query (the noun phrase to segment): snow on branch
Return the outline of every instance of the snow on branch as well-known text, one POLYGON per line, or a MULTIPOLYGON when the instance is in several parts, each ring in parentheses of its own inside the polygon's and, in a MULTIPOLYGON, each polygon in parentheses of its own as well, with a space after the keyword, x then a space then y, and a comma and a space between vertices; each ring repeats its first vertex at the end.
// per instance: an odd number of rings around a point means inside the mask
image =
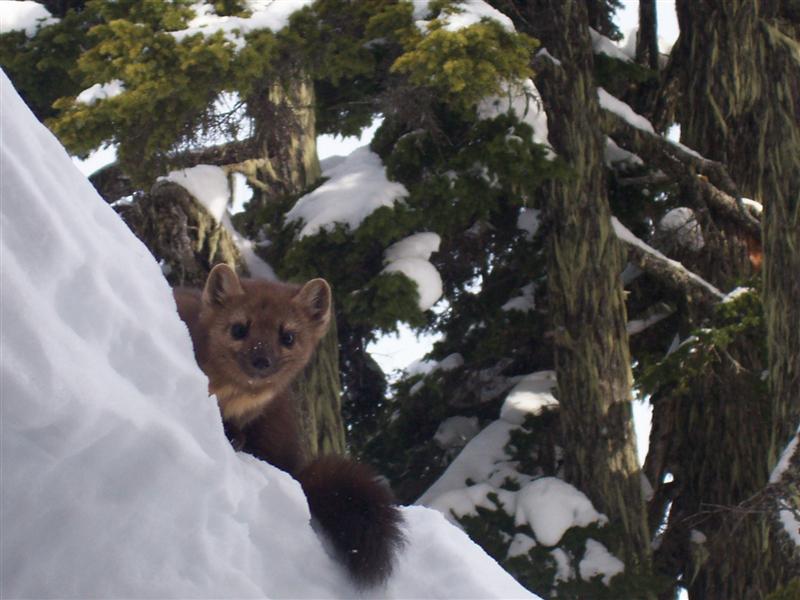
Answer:
POLYGON ((607 134, 628 151, 634 152, 654 168, 662 170, 656 176, 661 182, 666 178, 677 181, 690 181, 704 201, 720 215, 735 223, 756 239, 760 239, 760 214, 740 199, 736 186, 723 164, 704 157, 683 145, 671 142, 642 126, 631 114, 640 119, 645 119, 618 100, 614 102, 607 98, 603 106, 607 134), (623 110, 619 105, 627 107, 628 111, 623 110))
POLYGON ((718 302, 726 296, 714 286, 679 262, 669 258, 637 237, 613 216, 611 222, 616 236, 628 245, 631 258, 644 271, 657 278, 670 287, 681 291, 692 301, 702 304, 710 304, 718 302))

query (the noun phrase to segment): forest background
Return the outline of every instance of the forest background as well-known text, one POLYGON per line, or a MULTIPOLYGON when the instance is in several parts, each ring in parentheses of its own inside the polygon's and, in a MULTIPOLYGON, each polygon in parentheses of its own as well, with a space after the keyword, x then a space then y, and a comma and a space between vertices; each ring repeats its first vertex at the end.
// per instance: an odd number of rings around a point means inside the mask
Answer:
POLYGON ((337 323, 298 388, 309 452, 349 452, 379 468, 405 503, 419 501, 444 511, 524 585, 545 598, 673 597, 682 588, 693 598, 788 598, 798 590, 798 457, 795 451, 800 412, 800 10, 795 1, 675 2, 680 35, 667 54, 659 49, 655 1, 639 3, 639 32, 626 52, 617 47, 616 0, 415 2, 319 0, 315 2, 65 2, 42 2, 52 16, 29 29, 2 33, 0 61, 27 103, 75 155, 85 156, 105 143, 117 147, 117 162, 91 175, 92 183, 157 257, 170 284, 201 284, 211 265, 223 260, 248 273, 300 280, 320 275, 331 281, 337 300, 337 323), (402 324, 438 337, 425 364, 389 379, 370 354, 369 345, 402 324), (315 146, 318 134, 355 135, 382 117, 370 146, 320 164, 315 146), (650 401, 653 412, 649 451, 640 465, 631 417, 633 396, 650 401), (564 503, 576 502, 573 519, 554 533, 541 526, 564 503), (254 190, 241 212, 229 214, 237 181, 254 190), (680 143, 665 136, 678 125, 680 143))

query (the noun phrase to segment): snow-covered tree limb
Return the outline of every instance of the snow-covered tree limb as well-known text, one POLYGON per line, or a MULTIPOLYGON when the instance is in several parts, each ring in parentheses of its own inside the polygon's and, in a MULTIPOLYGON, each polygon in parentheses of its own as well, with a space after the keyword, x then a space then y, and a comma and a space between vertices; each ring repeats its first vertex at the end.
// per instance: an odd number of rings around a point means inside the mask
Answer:
POLYGON ((645 272, 661 281, 666 286, 684 294, 689 302, 703 306, 709 306, 721 300, 725 296, 718 289, 693 272, 687 269, 680 263, 667 257, 635 236, 616 219, 612 217, 612 224, 617 237, 627 245, 629 250, 629 259, 645 272))
POLYGON ((742 227, 747 233, 759 239, 761 228, 760 221, 755 212, 750 210, 738 200, 737 188, 726 169, 721 163, 707 159, 686 147, 636 127, 617 114, 608 110, 603 110, 608 133, 615 141, 628 150, 640 156, 650 165, 661 170, 664 174, 657 177, 660 182, 665 180, 664 176, 675 181, 690 181, 700 193, 706 203, 721 215, 742 227))

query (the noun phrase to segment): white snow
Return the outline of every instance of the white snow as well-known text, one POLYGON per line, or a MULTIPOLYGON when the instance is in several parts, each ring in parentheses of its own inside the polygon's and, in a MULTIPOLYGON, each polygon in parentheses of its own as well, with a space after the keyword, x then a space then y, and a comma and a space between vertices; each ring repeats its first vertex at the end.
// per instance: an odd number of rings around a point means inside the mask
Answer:
POLYGON ((617 115, 634 127, 651 134, 655 135, 655 131, 649 120, 635 112, 629 105, 610 94, 603 87, 598 87, 598 97, 601 107, 617 115))
POLYGON ((448 371, 462 366, 464 361, 462 355, 458 353, 454 353, 449 355, 440 361, 425 359, 421 359, 414 361, 405 368, 406 375, 410 377, 418 374, 427 375, 439 370, 448 371))
POLYGON ((731 302, 737 299, 743 295, 754 292, 753 288, 748 287, 738 286, 729 293, 725 295, 722 301, 724 303, 731 302))
POLYGON ((44 5, 32 0, 1 0, 0 5, 0 35, 14 31, 24 31, 28 38, 34 37, 40 28, 57 23, 59 19, 53 17, 44 5))
POLYGON ((612 226, 617 237, 621 240, 635 246, 659 259, 668 263, 674 268, 683 272, 691 279, 704 287, 720 300, 725 296, 717 288, 695 273, 687 269, 679 262, 669 258, 637 237, 621 223, 615 217, 611 217, 612 226))
MULTIPOLYGON (((454 32, 478 23, 484 19, 490 19, 497 22, 508 31, 514 31, 513 23, 509 17, 482 0, 462 0, 454 4, 454 11, 440 14, 438 20, 442 23, 445 30, 454 32)), ((427 33, 430 21, 423 20, 430 12, 430 0, 414 0, 414 16, 416 25, 422 33, 427 33)))
POLYGON ((537 415, 547 408, 556 406, 558 403, 551 391, 556 387, 555 371, 541 371, 524 376, 512 389, 506 397, 500 411, 500 418, 512 424, 522 424, 527 415, 537 415))
POLYGON ((788 469, 792 458, 797 449, 800 438, 800 426, 797 432, 793 437, 782 453, 769 478, 769 483, 777 483, 788 469))
POLYGON ((527 555, 530 550, 537 545, 535 540, 531 537, 523 533, 518 533, 514 535, 507 553, 507 557, 512 557, 524 555, 527 555))
POLYGON ((435 267, 429 261, 430 255, 438 250, 441 240, 440 235, 430 232, 420 232, 407 237, 393 244, 384 251, 385 272, 400 272, 416 283, 419 295, 418 306, 421 311, 425 311, 431 308, 441 297, 443 293, 443 283, 440 275, 435 267))
POLYGON ((287 26, 292 13, 312 4, 314 0, 248 0, 244 3, 251 14, 249 17, 218 16, 211 5, 205 2, 197 2, 192 6, 196 15, 189 23, 187 28, 179 31, 171 32, 177 41, 181 41, 187 37, 198 34, 210 36, 220 31, 224 33, 226 39, 230 41, 240 50, 244 45, 243 36, 256 30, 267 29, 276 32, 287 26))
POLYGON ((190 168, 169 172, 167 176, 160 178, 177 184, 185 188, 212 216, 219 223, 225 227, 239 250, 251 276, 273 280, 277 279, 274 269, 256 254, 254 242, 241 235, 234 227, 228 210, 232 203, 232 195, 234 190, 229 181, 228 174, 220 167, 213 165, 197 165, 190 168))
POLYGON ((751 209, 759 215, 763 212, 763 205, 759 202, 749 198, 742 197, 740 202, 746 206, 751 209))
POLYGON ((704 544, 707 540, 707 536, 702 532, 696 529, 692 529, 690 532, 690 542, 694 544, 704 544))
POLYGON ((222 168, 214 165, 197 165, 190 168, 170 172, 163 179, 173 182, 183 187, 205 207, 218 223, 222 221, 230 202, 231 196, 231 191, 227 175, 222 168))
POLYGON ((520 290, 521 294, 512 298, 501 306, 501 310, 506 311, 516 311, 527 312, 535 308, 535 295, 536 285, 533 283, 523 286, 520 290))
MULTIPOLYGON (((596 511, 587 497, 571 485, 555 477, 543 477, 535 479, 518 471, 518 465, 508 457, 506 449, 511 433, 519 428, 525 414, 537 414, 556 402, 550 391, 555 384, 554 374, 546 370, 523 377, 507 396, 499 419, 491 423, 468 443, 437 481, 419 498, 418 503, 435 508, 457 523, 453 517, 474 514, 477 507, 495 508, 488 495, 496 494, 501 510, 514 517, 516 526, 529 525, 536 543, 555 547, 570 527, 584 527, 592 523, 606 524, 608 520, 606 516, 596 511), (519 491, 511 491, 500 487, 509 480, 519 485, 519 491)), ((518 553, 521 549, 515 546, 514 551, 518 553)))
POLYGON ((705 245, 702 229, 696 219, 694 211, 690 208, 686 207, 677 207, 667 212, 661 219, 658 224, 658 229, 662 232, 672 234, 679 245, 689 250, 696 252, 702 249, 705 245))
POLYGON ((571 564, 571 560, 568 554, 561 548, 555 548, 550 553, 556 564, 556 574, 554 580, 557 581, 569 581, 575 578, 575 571, 571 564))
POLYGON ((637 155, 621 147, 610 137, 606 137, 606 146, 604 152, 604 161, 606 165, 610 167, 619 164, 626 166, 640 166, 644 165, 644 161, 637 155))
POLYGON ((325 170, 322 175, 329 179, 310 193, 300 198, 286 214, 287 222, 300 221, 303 225, 298 235, 298 239, 315 234, 322 230, 332 230, 338 222, 347 226, 352 230, 357 228, 364 219, 377 209, 384 206, 391 207, 399 199, 408 195, 406 188, 401 184, 389 181, 386 177, 385 169, 378 156, 370 150, 367 145, 355 150, 344 160, 325 170))
POLYGON ((615 575, 624 572, 624 563, 610 553, 604 545, 590 538, 586 540, 585 552, 583 557, 579 564, 579 572, 582 579, 586 580, 590 580, 598 575, 602 575, 602 581, 607 587, 612 579, 615 575))
POLYGON ((480 428, 476 417, 454 416, 448 418, 441 422, 433 438, 439 447, 443 449, 461 448, 479 432, 480 428))
POLYGON ((589 30, 594 54, 604 54, 610 57, 626 62, 631 62, 632 58, 626 52, 621 49, 611 40, 590 27, 589 30))
POLYGON ((101 100, 112 98, 119 95, 125 91, 124 83, 121 80, 115 79, 106 83, 97 83, 79 93, 74 102, 81 104, 92 105, 101 100))
POLYGON ((541 211, 533 208, 522 208, 517 219, 517 228, 524 231, 526 240, 531 241, 535 235, 539 228, 541 211))
MULTIPOLYGON (((509 440, 510 433, 516 426, 504 420, 498 420, 491 423, 469 442, 435 483, 417 500, 417 504, 432 506, 434 502, 449 493, 465 494, 469 491, 468 481, 481 482, 494 482, 498 485, 503 482, 507 473, 514 471, 504 449, 509 440)), ((443 511, 447 516, 447 509, 439 504, 443 511)))
MULTIPOLYGON (((525 79, 522 83, 504 82, 501 95, 486 98, 480 102, 477 109, 479 118, 484 119, 491 119, 506 113, 514 114, 520 121, 529 125, 533 130, 533 142, 544 145, 550 148, 548 137, 548 123, 541 96, 531 79, 525 79)), ((552 159, 555 155, 550 149, 547 156, 552 159)))
POLYGON ((670 316, 675 312, 674 309, 669 308, 664 310, 657 310, 641 319, 631 319, 626 324, 626 332, 630 335, 634 335, 640 333, 653 325, 670 316))
POLYGON ((384 255, 385 262, 389 263, 398 259, 412 257, 427 260, 434 252, 438 251, 441 242, 441 238, 438 234, 430 232, 420 232, 407 237, 395 243, 385 250, 384 255))
POLYGON ((562 480, 554 477, 544 477, 528 483, 518 494, 516 519, 517 526, 528 523, 533 531, 538 542, 546 546, 556 546, 568 529, 575 526, 584 527, 596 522, 604 525, 608 520, 606 516, 596 511, 588 498, 573 486, 562 480))
MULTIPOLYGON (((784 474, 790 467, 790 462, 797 450, 800 440, 800 426, 792 439, 782 453, 776 465, 770 475, 769 482, 771 484, 778 483, 782 478, 784 474)), ((793 511, 788 509, 783 509, 779 511, 779 518, 786 532, 795 545, 800 546, 800 522, 793 511)))
MULTIPOLYGON (((177 316, 171 292, 151 255, 76 169, 59 142, 30 114, 3 73, 0 77, 2 139, 0 143, 0 247, 3 298, 0 376, 1 487, 0 590, 1 597, 204 598, 359 598, 339 563, 329 557, 309 521, 309 512, 299 485, 290 476, 267 464, 233 451, 224 434, 216 402, 207 396, 207 381, 195 364, 187 330, 177 316)), ((436 512, 419 507, 404 508, 408 540, 391 581, 375 594, 390 598, 533 598, 465 535, 436 512)))

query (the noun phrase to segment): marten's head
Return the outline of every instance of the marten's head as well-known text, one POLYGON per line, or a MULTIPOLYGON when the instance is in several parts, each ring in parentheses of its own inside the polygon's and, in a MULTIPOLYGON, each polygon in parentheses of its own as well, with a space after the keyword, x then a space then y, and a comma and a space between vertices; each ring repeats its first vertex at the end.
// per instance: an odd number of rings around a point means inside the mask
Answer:
POLYGON ((257 405, 266 402, 285 389, 308 362, 317 344, 327 330, 331 316, 331 289, 324 279, 314 279, 301 286, 266 280, 240 279, 232 269, 223 263, 212 268, 203 290, 200 322, 207 336, 204 351, 198 358, 204 371, 209 378, 210 390, 216 392, 224 418, 237 418, 257 405))

